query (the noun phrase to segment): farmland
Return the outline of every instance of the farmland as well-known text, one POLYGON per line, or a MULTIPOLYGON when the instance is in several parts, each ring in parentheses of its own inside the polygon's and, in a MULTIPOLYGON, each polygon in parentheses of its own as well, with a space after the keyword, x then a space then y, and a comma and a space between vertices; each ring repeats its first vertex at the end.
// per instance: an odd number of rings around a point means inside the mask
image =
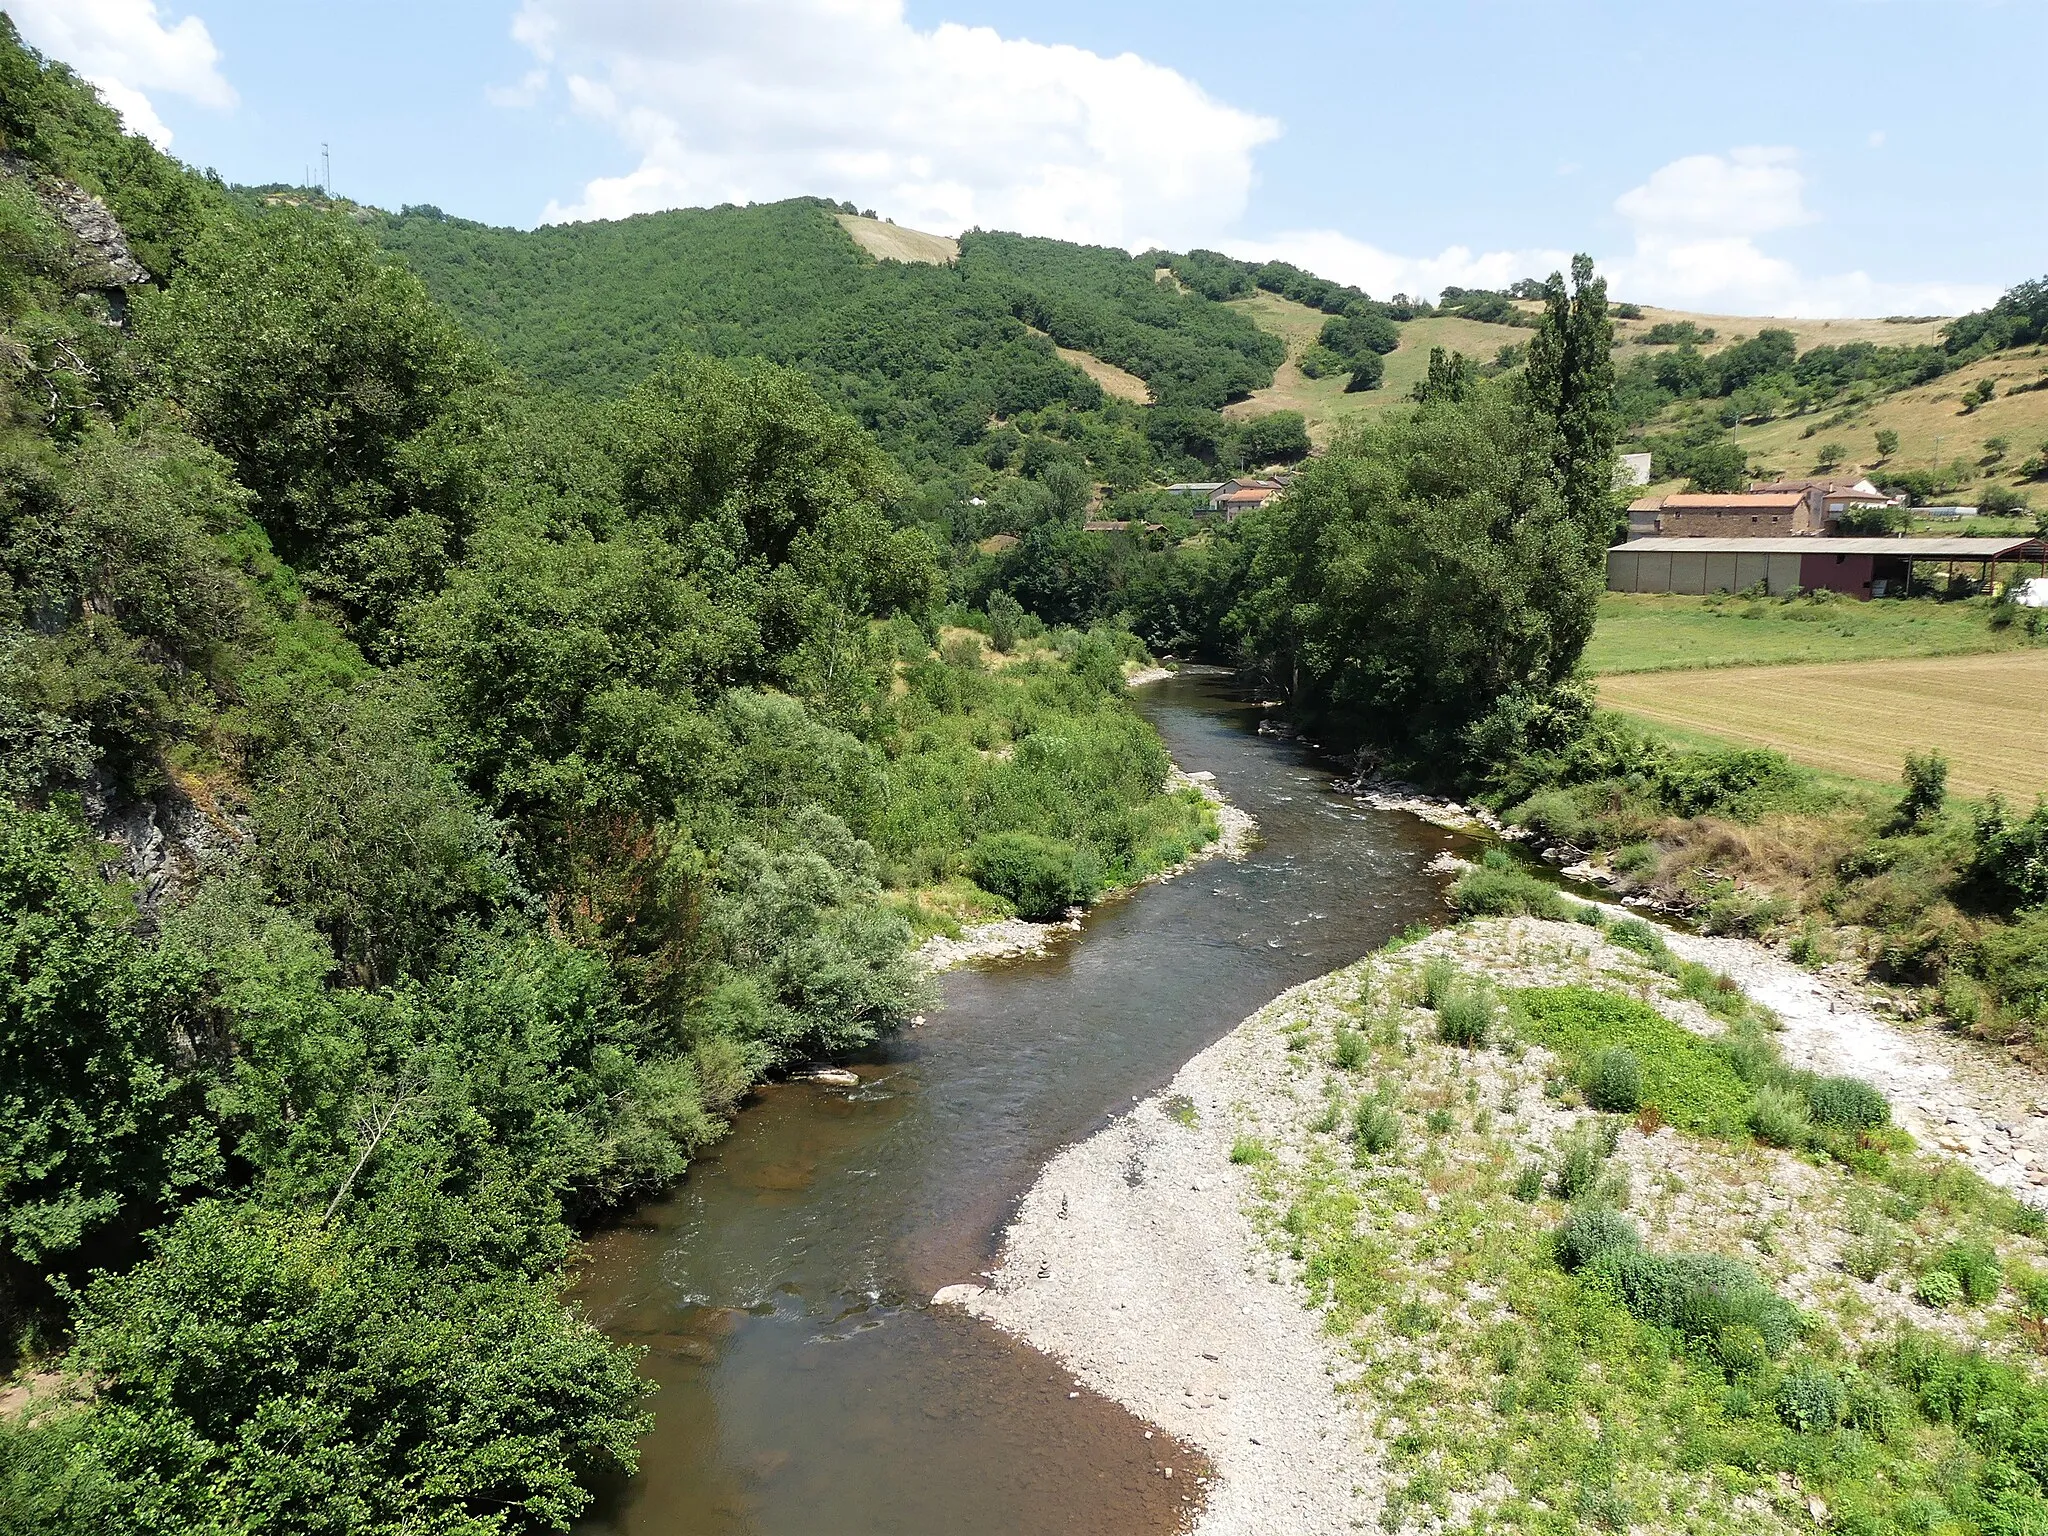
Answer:
POLYGON ((1997 790, 2026 801, 2048 789, 2048 650, 2028 649, 1977 655, 1608 675, 1599 682, 1602 702, 1662 724, 1780 750, 1814 767, 1867 780, 1895 781, 1906 752, 1939 750, 1949 758, 1954 789, 1973 796, 1997 790))
POLYGON ((1596 673, 1613 674, 1810 662, 1864 661, 1895 657, 1931 657, 2013 649, 2029 642, 2020 628, 1993 629, 1987 602, 1917 601, 1862 603, 1838 601, 1749 601, 1738 598, 1609 593, 1602 596, 1596 630, 1587 652, 1587 667, 1596 673))

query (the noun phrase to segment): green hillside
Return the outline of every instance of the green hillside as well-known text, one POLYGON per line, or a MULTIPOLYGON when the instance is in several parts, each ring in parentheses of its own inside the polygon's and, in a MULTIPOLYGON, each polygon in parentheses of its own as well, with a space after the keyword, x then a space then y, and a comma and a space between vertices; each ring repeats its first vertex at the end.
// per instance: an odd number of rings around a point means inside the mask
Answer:
POLYGON ((1195 468, 1230 431, 1215 412, 1270 382, 1285 346, 1234 309, 1155 278, 1152 264, 1116 250, 976 231, 962 237, 957 264, 878 261, 856 246, 825 201, 806 198, 765 205, 685 210, 523 232, 450 219, 429 208, 373 218, 375 235, 520 372, 590 398, 626 392, 674 348, 723 357, 762 357, 805 370, 829 400, 856 416, 915 474, 1003 459, 1018 449, 1005 424, 1073 448, 1102 481, 1129 485, 1195 468), (1159 408, 1151 413, 1107 398, 1097 384, 1058 356, 1056 345, 1078 349, 1145 379, 1159 408))

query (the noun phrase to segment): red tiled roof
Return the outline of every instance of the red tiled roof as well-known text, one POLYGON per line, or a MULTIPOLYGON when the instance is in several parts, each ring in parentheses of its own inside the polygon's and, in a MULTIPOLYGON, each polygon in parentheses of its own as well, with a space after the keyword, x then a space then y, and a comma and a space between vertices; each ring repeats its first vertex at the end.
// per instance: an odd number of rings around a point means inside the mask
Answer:
POLYGON ((1773 493, 1679 494, 1663 499, 1662 511, 1724 511, 1731 512, 1794 511, 1806 501, 1805 492, 1777 492, 1773 493))

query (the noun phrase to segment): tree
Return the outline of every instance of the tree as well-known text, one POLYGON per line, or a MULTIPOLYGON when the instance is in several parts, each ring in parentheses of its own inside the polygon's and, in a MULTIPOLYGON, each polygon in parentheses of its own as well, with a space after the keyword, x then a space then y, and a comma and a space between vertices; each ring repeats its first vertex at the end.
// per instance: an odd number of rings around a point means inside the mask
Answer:
POLYGON ((1294 411, 1279 411, 1253 418, 1241 424, 1236 434, 1248 465, 1295 462, 1307 456, 1311 445, 1302 413, 1294 411))
POLYGON ((1887 460, 1898 450, 1900 438, 1896 430, 1888 428, 1879 428, 1874 435, 1875 447, 1880 460, 1887 460))
POLYGON ((203 1110, 204 1081, 195 1064, 198 990, 192 969, 136 940, 127 903, 88 873, 91 851, 76 827, 57 813, 21 811, 0 798, 0 1298, 40 1288, 40 1276, 72 1267, 108 1234, 139 1231, 180 1194, 222 1176, 219 1148, 203 1110))
POLYGON ((1350 374, 1345 387, 1345 392, 1366 392, 1379 387, 1384 378, 1385 366, 1384 358, 1374 352, 1366 352, 1349 359, 1350 374))
POLYGON ((1970 414, 1983 405, 1988 404, 1996 395, 1996 385, 1992 379, 1985 378, 1977 381, 1966 389, 1961 397, 1963 403, 1958 414, 1970 414))
POLYGON ((1689 489, 1696 492, 1729 493, 1741 490, 1747 478, 1747 454, 1739 443, 1722 440, 1702 446, 1692 455, 1689 489))
POLYGON ((1472 361, 1460 352, 1439 347, 1432 347, 1426 377, 1411 388, 1411 398, 1419 404, 1428 404, 1439 401, 1458 403, 1464 400, 1479 376, 1472 361))
POLYGON ((1573 258, 1570 293, 1559 273, 1547 280, 1544 318, 1530 344, 1523 378, 1528 400, 1552 426, 1554 475, 1565 505, 1589 539, 1604 547, 1615 517, 1614 465, 1619 425, 1614 411, 1613 328, 1608 313, 1606 281, 1595 277, 1591 257, 1579 255, 1573 258))
POLYGON ((1831 440, 1822 444, 1815 453, 1815 467, 1822 470, 1833 470, 1847 457, 1847 448, 1839 442, 1831 440))
POLYGON ((1024 615, 1023 607, 1008 592, 997 592, 990 597, 986 606, 991 644, 999 654, 1009 654, 1015 649, 1024 615))

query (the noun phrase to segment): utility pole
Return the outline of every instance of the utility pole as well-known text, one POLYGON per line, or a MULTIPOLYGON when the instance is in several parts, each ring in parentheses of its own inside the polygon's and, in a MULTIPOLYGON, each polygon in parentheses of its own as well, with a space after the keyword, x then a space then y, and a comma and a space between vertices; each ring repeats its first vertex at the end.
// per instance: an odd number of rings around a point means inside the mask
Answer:
POLYGON ((332 199, 331 166, 328 143, 323 142, 322 149, 323 175, 323 189, 328 198, 332 199))

